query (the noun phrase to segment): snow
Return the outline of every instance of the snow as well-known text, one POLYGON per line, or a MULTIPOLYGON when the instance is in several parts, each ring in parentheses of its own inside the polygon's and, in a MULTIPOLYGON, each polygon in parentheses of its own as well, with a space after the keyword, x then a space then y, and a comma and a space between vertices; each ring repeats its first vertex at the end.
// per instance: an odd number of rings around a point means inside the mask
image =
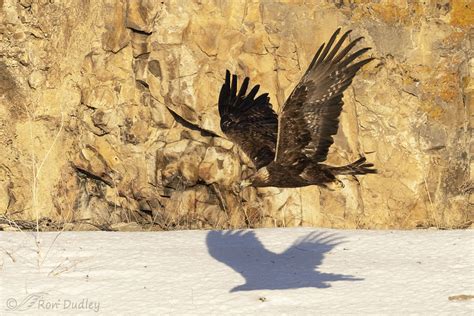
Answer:
POLYGON ((97 314, 105 315, 212 314, 305 314, 310 315, 371 314, 474 315, 474 300, 468 297, 474 294, 474 230, 441 231, 437 230, 386 231, 338 230, 307 228, 288 228, 233 231, 112 232, 78 232, 40 233, 40 246, 36 247, 34 233, 0 232, 0 314, 45 315, 70 314, 74 315, 97 314), (448 298, 460 295, 468 299, 454 300, 448 298))

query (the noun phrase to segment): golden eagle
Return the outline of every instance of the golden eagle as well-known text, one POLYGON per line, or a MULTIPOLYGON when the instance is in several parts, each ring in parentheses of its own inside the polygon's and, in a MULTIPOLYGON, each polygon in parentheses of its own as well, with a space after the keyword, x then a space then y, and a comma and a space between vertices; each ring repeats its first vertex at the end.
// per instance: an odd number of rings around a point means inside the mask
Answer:
POLYGON ((331 37, 327 45, 321 45, 305 73, 288 98, 278 116, 273 110, 267 92, 257 97, 259 85, 255 86, 246 94, 250 78, 245 78, 237 93, 237 76, 233 74, 231 83, 230 72, 226 70, 226 77, 219 96, 218 107, 221 120, 220 125, 223 132, 249 156, 257 168, 257 172, 242 182, 241 186, 269 187, 297 187, 316 185, 329 188, 342 186, 342 182, 336 179, 336 175, 355 175, 376 173, 376 169, 363 157, 348 165, 336 167, 323 164, 326 159, 329 148, 334 141, 332 136, 337 133, 340 115, 343 104, 343 93, 351 83, 355 75, 361 67, 370 62, 374 58, 368 58, 355 62, 353 61, 371 48, 363 48, 353 53, 349 54, 362 37, 355 39, 342 49, 341 47, 351 31, 347 31, 335 42, 341 29, 337 29, 331 37))

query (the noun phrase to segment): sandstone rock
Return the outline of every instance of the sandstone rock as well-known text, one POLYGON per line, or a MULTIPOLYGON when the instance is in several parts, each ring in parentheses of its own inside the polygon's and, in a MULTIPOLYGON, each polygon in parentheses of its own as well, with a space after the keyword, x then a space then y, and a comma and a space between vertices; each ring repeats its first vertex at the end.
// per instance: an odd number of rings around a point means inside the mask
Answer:
POLYGON ((118 223, 111 225, 111 229, 119 231, 143 231, 143 230, 142 226, 135 222, 130 222, 128 223, 118 223))
POLYGON ((4 214, 6 213, 10 205, 13 201, 12 200, 11 190, 13 186, 11 179, 12 176, 9 170, 4 166, 0 166, 0 211, 4 214))
POLYGON ((127 2, 127 9, 126 26, 135 30, 145 32, 150 34, 153 29, 153 23, 158 12, 158 11, 162 9, 160 5, 156 5, 155 1, 149 0, 133 0, 127 2))
POLYGON ((133 51, 133 55, 135 58, 141 56, 145 54, 149 54, 151 52, 151 48, 150 44, 148 40, 149 35, 135 32, 134 33, 133 31, 131 40, 132 44, 133 51))
POLYGON ((129 44, 130 40, 130 36, 129 32, 126 27, 126 5, 125 0, 119 0, 117 1, 106 1, 103 3, 105 11, 107 11, 105 15, 106 20, 105 25, 106 33, 105 31, 102 37, 103 45, 103 49, 110 52, 116 53, 129 44))
POLYGON ((11 225, 5 224, 0 224, 0 231, 11 232, 21 232, 21 229, 11 225))
POLYGON ((184 33, 189 23, 190 19, 189 14, 182 8, 180 8, 171 4, 166 6, 161 12, 157 18, 156 25, 156 32, 153 33, 150 40, 154 49, 157 49, 160 44, 181 44, 183 40, 184 33))
POLYGON ((38 71, 35 71, 31 73, 28 79, 28 83, 31 88, 36 89, 38 88, 44 83, 45 79, 45 78, 42 72, 38 71))
POLYGON ((222 149, 228 150, 232 149, 234 147, 234 143, 229 140, 222 138, 218 137, 214 137, 216 138, 213 138, 213 145, 217 147, 224 148, 222 149))
POLYGON ((167 108, 162 104, 158 102, 154 102, 156 103, 153 103, 153 107, 151 109, 151 113, 153 122, 157 125, 158 128, 171 128, 175 122, 172 116, 167 108))
POLYGON ((99 86, 95 86, 86 88, 82 91, 82 102, 86 105, 92 108, 97 109, 108 109, 112 108, 117 105, 118 99, 117 93, 112 87, 104 85, 99 86))
POLYGON ((206 152, 204 158, 199 167, 199 177, 208 184, 214 183, 218 183, 229 188, 233 182, 239 181, 240 173, 240 163, 235 156, 216 147, 209 147, 206 152))

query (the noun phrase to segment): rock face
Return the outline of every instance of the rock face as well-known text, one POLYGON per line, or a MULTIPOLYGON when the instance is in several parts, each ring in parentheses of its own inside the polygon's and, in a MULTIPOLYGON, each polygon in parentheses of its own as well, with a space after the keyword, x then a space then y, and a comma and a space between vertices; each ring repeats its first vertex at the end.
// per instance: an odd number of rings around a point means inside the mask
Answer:
POLYGON ((125 222, 154 223, 162 228, 247 227, 307 225, 360 228, 414 227, 419 226, 468 227, 473 218, 473 173, 471 133, 473 124, 472 37, 474 6, 471 1, 384 1, 356 5, 349 1, 319 1, 143 0, 59 1, 33 0, 0 0, 0 9, 0 213, 9 218, 25 220, 46 217, 65 222, 89 221, 98 225, 125 222), (336 165, 348 163, 363 154, 378 167, 379 174, 356 178, 342 178, 346 188, 332 192, 312 186, 300 189, 250 188, 235 193, 233 184, 252 172, 248 158, 229 141, 221 137, 217 108, 217 97, 226 69, 248 77, 270 95, 274 109, 279 109, 298 81, 320 44, 340 25, 343 30, 354 29, 350 37, 364 36, 363 44, 373 48, 371 55, 377 59, 361 71, 345 94, 345 104, 336 141, 329 154, 329 162, 336 165))

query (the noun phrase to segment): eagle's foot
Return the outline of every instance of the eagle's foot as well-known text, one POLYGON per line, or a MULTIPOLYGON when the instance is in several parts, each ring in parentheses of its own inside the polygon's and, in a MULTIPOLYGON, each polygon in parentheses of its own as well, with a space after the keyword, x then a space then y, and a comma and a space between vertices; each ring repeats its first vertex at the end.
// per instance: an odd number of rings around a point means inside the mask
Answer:
POLYGON ((342 181, 338 179, 333 180, 335 181, 326 184, 326 188, 331 191, 334 191, 342 189, 345 187, 342 181))

